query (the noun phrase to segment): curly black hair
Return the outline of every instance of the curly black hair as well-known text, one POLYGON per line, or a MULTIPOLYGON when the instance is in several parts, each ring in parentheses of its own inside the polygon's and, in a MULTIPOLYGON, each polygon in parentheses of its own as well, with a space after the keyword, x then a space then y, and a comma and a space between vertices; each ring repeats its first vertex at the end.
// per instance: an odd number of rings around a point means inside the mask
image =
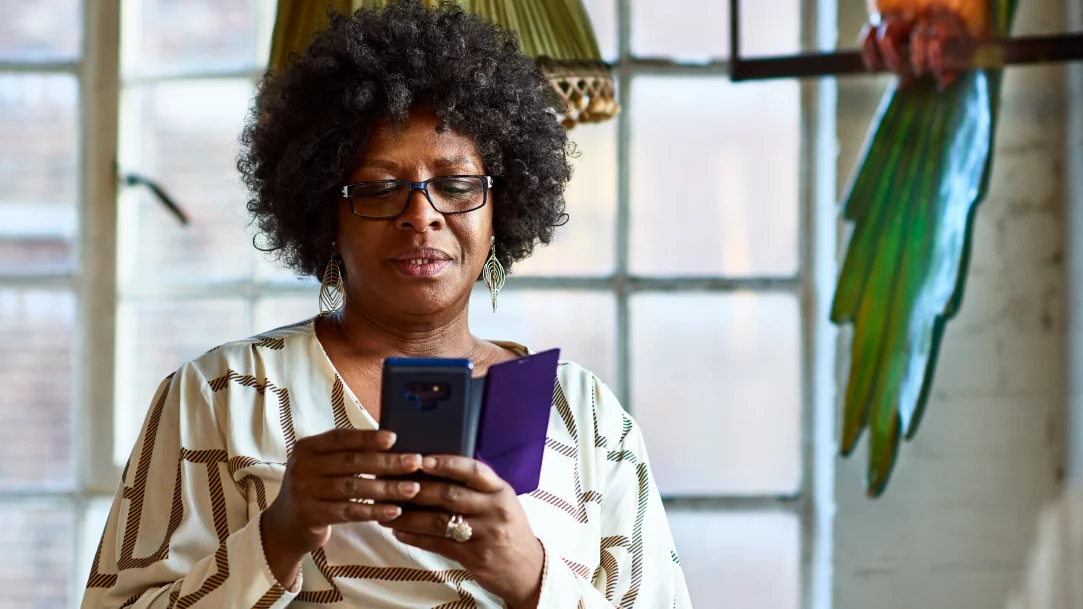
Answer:
POLYGON ((236 164, 251 195, 246 205, 258 230, 255 245, 301 275, 318 276, 331 257, 336 218, 331 202, 362 155, 373 126, 384 118, 403 125, 413 107, 424 106, 434 109, 441 129, 450 129, 472 138, 489 174, 494 176, 494 227, 498 256, 505 268, 529 256, 537 243, 549 244, 555 228, 566 221, 563 191, 572 171, 568 160, 573 150, 558 117, 564 104, 534 60, 522 54, 515 34, 447 2, 436 8, 427 8, 418 0, 401 0, 378 10, 360 9, 351 16, 332 13, 329 26, 301 54, 292 56, 286 69, 263 76, 241 137, 242 149, 236 164))

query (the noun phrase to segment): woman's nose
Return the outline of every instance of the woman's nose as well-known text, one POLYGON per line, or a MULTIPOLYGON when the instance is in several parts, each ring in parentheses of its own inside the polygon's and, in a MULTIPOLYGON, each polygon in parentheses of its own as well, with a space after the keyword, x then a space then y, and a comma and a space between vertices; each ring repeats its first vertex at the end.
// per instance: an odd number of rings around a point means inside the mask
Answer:
POLYGON ((415 189, 410 192, 406 207, 403 212, 396 220, 398 227, 402 229, 411 229, 421 232, 430 229, 442 228, 444 224, 444 216, 434 208, 424 192, 419 189, 415 189))

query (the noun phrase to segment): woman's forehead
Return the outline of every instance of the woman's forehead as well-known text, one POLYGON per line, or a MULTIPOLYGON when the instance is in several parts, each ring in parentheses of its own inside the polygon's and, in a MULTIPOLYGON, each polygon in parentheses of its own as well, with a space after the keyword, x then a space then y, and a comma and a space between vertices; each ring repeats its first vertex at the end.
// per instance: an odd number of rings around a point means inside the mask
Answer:
POLYGON ((419 163, 437 169, 457 167, 481 169, 481 160, 473 139, 452 129, 441 129, 438 117, 430 110, 420 109, 411 113, 405 122, 399 123, 389 120, 383 120, 376 124, 370 134, 358 168, 395 169, 419 163))

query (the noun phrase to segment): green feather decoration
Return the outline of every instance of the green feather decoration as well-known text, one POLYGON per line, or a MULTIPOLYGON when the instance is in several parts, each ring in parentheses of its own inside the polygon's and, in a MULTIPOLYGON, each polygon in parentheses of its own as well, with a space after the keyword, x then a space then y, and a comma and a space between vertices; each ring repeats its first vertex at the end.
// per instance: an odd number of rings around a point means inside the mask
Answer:
MULTIPOLYGON (((904 88, 892 87, 884 96, 857 170, 843 199, 843 216, 855 226, 839 278, 831 313, 834 324, 853 324, 852 362, 845 397, 841 436, 841 453, 850 456, 866 427, 870 435, 866 483, 868 496, 877 497, 884 491, 897 458, 900 438, 912 439, 917 430, 929 395, 946 322, 959 310, 965 284, 977 205, 986 195, 990 175, 1002 77, 999 68, 965 72, 945 91, 939 92, 931 79, 923 79, 904 88)), ((993 0, 997 35, 1008 34, 1018 0, 993 0)))

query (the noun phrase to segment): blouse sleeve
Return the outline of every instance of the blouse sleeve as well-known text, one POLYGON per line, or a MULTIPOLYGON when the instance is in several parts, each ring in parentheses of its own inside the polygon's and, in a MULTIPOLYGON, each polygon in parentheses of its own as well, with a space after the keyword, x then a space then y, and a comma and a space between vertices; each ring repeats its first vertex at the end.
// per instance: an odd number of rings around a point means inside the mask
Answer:
POLYGON ((284 608, 300 589, 300 576, 293 591, 284 590, 271 573, 263 550, 259 516, 249 519, 247 498, 229 474, 223 430, 207 380, 191 362, 163 381, 159 388, 122 477, 92 568, 81 609, 132 607, 141 608, 188 607, 199 608, 240 607, 284 608))
POLYGON ((635 422, 623 409, 607 386, 594 379, 595 419, 601 427, 596 443, 598 461, 605 464, 606 478, 601 505, 600 565, 592 580, 584 579, 547 547, 539 608, 558 608, 611 609, 615 607, 637 607, 691 609, 686 584, 658 489, 652 477, 644 441, 635 422))

